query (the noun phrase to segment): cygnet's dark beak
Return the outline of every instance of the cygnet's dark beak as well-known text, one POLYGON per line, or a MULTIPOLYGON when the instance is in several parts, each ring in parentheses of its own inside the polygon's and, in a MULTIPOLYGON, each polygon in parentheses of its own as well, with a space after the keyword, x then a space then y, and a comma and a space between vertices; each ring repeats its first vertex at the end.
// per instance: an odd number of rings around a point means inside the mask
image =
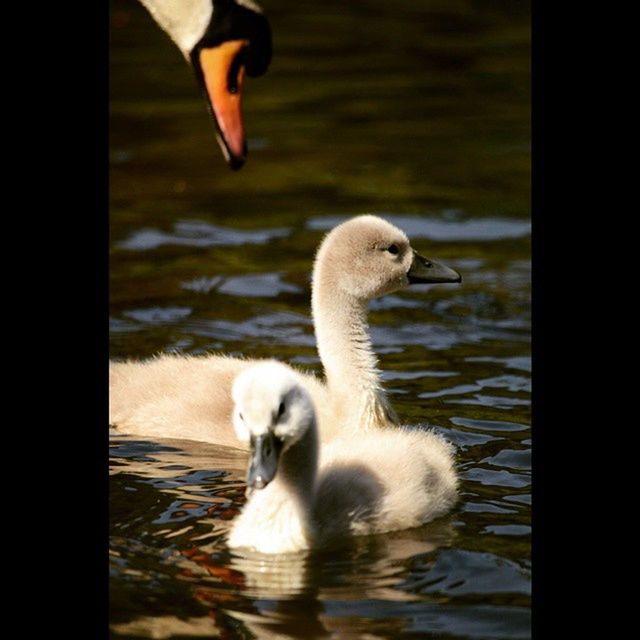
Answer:
POLYGON ((280 453, 282 448, 282 443, 271 431, 261 435, 252 437, 251 442, 250 461, 247 479, 247 483, 250 488, 257 489, 261 489, 267 486, 273 479, 276 475, 280 453))
POLYGON ((453 269, 443 264, 424 257, 419 254, 414 249, 412 262, 407 274, 407 276, 410 284, 439 283, 460 283, 462 280, 461 275, 453 269))

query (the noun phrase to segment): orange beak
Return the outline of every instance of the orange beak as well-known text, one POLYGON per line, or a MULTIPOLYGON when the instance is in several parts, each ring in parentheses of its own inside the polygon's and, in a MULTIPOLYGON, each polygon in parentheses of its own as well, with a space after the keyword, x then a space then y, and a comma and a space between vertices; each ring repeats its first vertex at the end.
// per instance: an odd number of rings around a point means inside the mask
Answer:
POLYGON ((216 124, 218 141, 227 161, 233 169, 238 169, 245 163, 247 152, 246 141, 241 106, 245 68, 238 57, 244 47, 250 44, 248 40, 225 41, 214 48, 202 48, 199 53, 199 59, 211 108, 216 124))

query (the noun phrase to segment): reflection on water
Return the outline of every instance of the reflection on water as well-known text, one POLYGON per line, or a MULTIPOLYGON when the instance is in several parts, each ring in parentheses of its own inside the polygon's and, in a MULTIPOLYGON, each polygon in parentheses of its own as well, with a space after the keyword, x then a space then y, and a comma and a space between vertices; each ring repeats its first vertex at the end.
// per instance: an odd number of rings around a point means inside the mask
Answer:
MULTIPOLYGON (((224 536, 243 501, 245 453, 204 443, 169 440, 155 442, 112 434, 111 542, 112 610, 113 631, 149 637, 171 637, 159 634, 209 634, 231 628, 235 619, 258 637, 312 637, 312 630, 323 636, 336 631, 355 633, 452 630, 459 624, 479 637, 513 637, 504 634, 506 609, 515 621, 527 622, 529 569, 492 551, 464 549, 459 544, 459 511, 421 528, 355 539, 342 547, 273 557, 249 552, 231 552, 224 546, 224 536), (157 609, 161 615, 127 616, 141 607, 148 613, 157 609)), ((474 513, 518 514, 517 504, 501 508, 491 501, 475 503, 474 513)))
POLYGON ((221 159, 196 82, 178 51, 134 0, 111 0, 110 347, 112 358, 145 357, 167 350, 198 354, 213 350, 256 357, 273 356, 320 371, 309 310, 310 274, 315 249, 326 231, 349 216, 376 212, 406 231, 417 250, 462 272, 462 285, 418 286, 373 302, 370 315, 371 334, 392 402, 404 423, 434 426, 455 444, 462 485, 456 511, 422 528, 354 540, 344 547, 279 558, 229 552, 223 540, 244 500, 245 453, 189 441, 154 441, 111 434, 110 461, 111 576, 110 617, 112 637, 375 638, 431 637, 505 639, 530 637, 530 398, 529 29, 528 3, 453 0, 326 2, 263 0, 274 34, 274 59, 267 76, 247 84, 245 107, 250 153, 246 167, 234 174, 221 159))

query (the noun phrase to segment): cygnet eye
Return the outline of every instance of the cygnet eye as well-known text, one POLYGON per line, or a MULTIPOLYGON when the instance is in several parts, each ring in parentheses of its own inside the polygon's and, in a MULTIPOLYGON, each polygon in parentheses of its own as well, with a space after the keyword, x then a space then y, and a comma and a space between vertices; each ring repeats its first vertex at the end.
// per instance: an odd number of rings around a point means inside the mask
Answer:
POLYGON ((386 248, 388 252, 394 255, 398 254, 399 252, 399 247, 395 244, 393 244, 386 248))
POLYGON ((285 406, 284 402, 281 402, 279 406, 278 413, 278 418, 279 418, 283 415, 285 410, 285 406))

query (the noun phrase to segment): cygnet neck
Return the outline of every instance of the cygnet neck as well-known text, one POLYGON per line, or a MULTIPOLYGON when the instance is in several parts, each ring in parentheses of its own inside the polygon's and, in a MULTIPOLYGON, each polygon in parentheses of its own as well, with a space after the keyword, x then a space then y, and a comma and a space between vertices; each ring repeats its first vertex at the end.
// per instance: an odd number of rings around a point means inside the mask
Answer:
POLYGON ((312 310, 318 351, 324 367, 327 384, 331 396, 337 399, 340 415, 344 417, 346 428, 359 431, 377 428, 398 422, 397 416, 391 407, 381 384, 377 358, 372 348, 367 324, 368 300, 360 299, 337 287, 328 285, 320 278, 314 280, 312 294, 312 310))
POLYGON ((275 477, 264 489, 253 490, 241 516, 242 522, 237 524, 247 531, 260 531, 261 545, 269 545, 269 551, 286 551, 311 547, 314 534, 313 517, 319 452, 317 428, 314 422, 299 439, 282 452, 275 477))
POLYGON ((319 455, 319 447, 318 432, 315 417, 312 422, 301 437, 282 452, 278 467, 278 471, 272 484, 280 485, 287 490, 296 492, 305 505, 311 504, 315 488, 319 455))

